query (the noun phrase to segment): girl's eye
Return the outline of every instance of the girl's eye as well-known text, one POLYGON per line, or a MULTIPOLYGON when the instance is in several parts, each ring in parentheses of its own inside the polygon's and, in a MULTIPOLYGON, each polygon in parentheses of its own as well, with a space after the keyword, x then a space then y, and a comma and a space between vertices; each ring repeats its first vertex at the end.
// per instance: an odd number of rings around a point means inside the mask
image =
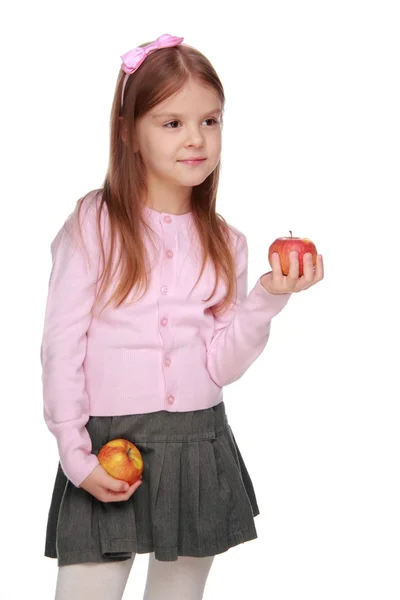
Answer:
POLYGON ((173 121, 168 123, 164 126, 167 128, 176 128, 176 124, 180 123, 177 121, 173 121))
MULTIPOLYGON (((179 121, 173 121, 168 123, 167 123, 163 126, 166 128, 176 129, 179 125, 179 121)), ((208 123, 209 127, 211 125, 219 124, 218 123, 217 119, 213 118, 209 118, 204 120, 204 122, 208 123)))

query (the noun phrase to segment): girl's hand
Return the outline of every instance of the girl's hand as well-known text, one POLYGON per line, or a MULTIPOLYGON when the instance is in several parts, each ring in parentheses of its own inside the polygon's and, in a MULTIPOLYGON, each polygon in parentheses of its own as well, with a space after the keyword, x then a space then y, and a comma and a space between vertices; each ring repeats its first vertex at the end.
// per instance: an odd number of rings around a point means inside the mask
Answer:
POLYGON ((281 266, 279 256, 276 252, 271 255, 272 271, 262 276, 261 283, 268 292, 274 294, 294 293, 302 291, 314 285, 323 279, 324 275, 323 260, 322 255, 317 255, 316 267, 314 269, 311 253, 306 253, 303 258, 303 275, 299 278, 299 267, 298 254, 295 250, 290 253, 290 263, 289 274, 286 276, 282 274, 281 266))
POLYGON ((128 500, 140 485, 143 482, 140 480, 130 486, 125 482, 110 476, 100 464, 95 467, 95 468, 81 484, 79 487, 88 492, 100 501, 105 502, 116 502, 128 500))

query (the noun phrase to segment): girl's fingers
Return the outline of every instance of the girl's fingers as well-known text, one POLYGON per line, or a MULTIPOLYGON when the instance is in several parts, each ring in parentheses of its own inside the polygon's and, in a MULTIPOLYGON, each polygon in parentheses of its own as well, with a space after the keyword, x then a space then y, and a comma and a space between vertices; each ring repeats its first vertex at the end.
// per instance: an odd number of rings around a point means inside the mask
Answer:
POLYGON ((323 259, 322 255, 318 254, 317 256, 316 269, 315 273, 316 279, 316 281, 321 281, 324 277, 324 270, 323 259))
POLYGON ((299 278, 299 264, 298 253, 295 251, 291 251, 289 258, 290 263, 288 276, 287 277, 287 281, 290 289, 294 289, 297 282, 299 278))
POLYGON ((315 278, 314 267, 313 263, 312 254, 310 253, 306 253, 303 258, 303 268, 304 280, 307 286, 311 285, 313 282, 315 278))
POLYGON ((140 479, 129 487, 125 492, 120 492, 111 490, 106 488, 104 491, 106 495, 105 499, 102 501, 109 502, 116 502, 125 501, 129 499, 142 483, 142 480, 140 479))
POLYGON ((304 261, 304 281, 305 285, 299 291, 307 289, 314 285, 323 279, 324 274, 323 269, 323 264, 322 255, 317 255, 315 271, 311 260, 311 267, 306 266, 306 262, 308 263, 308 259, 304 261))
POLYGON ((272 254, 271 258, 272 276, 273 280, 280 280, 282 276, 282 271, 280 261, 279 254, 275 252, 275 253, 272 254))
POLYGON ((135 483, 131 486, 130 487, 128 491, 129 497, 139 488, 142 483, 142 481, 141 479, 135 483))
POLYGON ((324 275, 324 271, 322 255, 317 255, 316 266, 314 267, 311 253, 306 253, 303 258, 303 276, 299 276, 300 267, 298 253, 297 251, 291 251, 289 258, 289 273, 285 278, 282 272, 280 260, 278 253, 273 253, 271 257, 271 262, 272 272, 270 282, 272 285, 273 293, 287 293, 298 292, 307 289, 323 279, 324 275))
POLYGON ((112 477, 107 474, 107 478, 105 479, 103 484, 106 489, 113 492, 118 493, 125 492, 127 491, 129 487, 127 483, 126 482, 112 477))

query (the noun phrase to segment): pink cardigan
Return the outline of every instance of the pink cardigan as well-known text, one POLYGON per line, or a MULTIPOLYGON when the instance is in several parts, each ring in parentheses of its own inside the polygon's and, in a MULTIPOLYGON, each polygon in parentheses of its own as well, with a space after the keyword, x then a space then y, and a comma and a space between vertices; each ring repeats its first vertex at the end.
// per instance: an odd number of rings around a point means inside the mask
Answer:
MULTIPOLYGON (((211 307, 223 297, 225 287, 222 280, 213 299, 203 302, 212 292, 214 281, 212 265, 208 265, 197 287, 192 290, 200 271, 201 259, 199 242, 191 213, 179 215, 160 213, 145 206, 144 213, 156 234, 154 248, 150 239, 145 237, 151 263, 150 285, 145 295, 135 303, 126 302, 118 308, 109 307, 101 314, 91 314, 100 262, 100 251, 96 228, 97 195, 95 190, 86 198, 82 219, 83 247, 80 239, 72 234, 70 224, 77 220, 75 213, 60 230, 52 244, 53 266, 50 279, 41 351, 44 411, 44 417, 49 429, 56 437, 61 465, 67 477, 78 487, 98 464, 86 426, 89 416, 112 416, 162 411, 190 411, 212 407, 222 401, 222 388, 240 378, 265 348, 270 334, 271 319, 281 311, 289 300, 290 294, 273 295, 266 291, 259 279, 247 296, 248 250, 245 236, 230 225, 230 233, 234 242, 238 289, 236 301, 224 315, 214 316, 211 307)), ((103 218, 103 238, 107 244, 107 216, 103 218)))

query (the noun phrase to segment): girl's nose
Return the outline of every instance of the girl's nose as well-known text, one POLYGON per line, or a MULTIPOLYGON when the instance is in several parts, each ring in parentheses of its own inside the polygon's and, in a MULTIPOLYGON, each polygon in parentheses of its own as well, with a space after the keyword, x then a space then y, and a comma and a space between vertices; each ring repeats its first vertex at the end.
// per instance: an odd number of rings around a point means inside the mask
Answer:
POLYGON ((190 147, 191 146, 199 147, 203 146, 204 142, 204 138, 202 133, 198 128, 194 127, 193 126, 188 133, 186 141, 186 146, 190 147))

